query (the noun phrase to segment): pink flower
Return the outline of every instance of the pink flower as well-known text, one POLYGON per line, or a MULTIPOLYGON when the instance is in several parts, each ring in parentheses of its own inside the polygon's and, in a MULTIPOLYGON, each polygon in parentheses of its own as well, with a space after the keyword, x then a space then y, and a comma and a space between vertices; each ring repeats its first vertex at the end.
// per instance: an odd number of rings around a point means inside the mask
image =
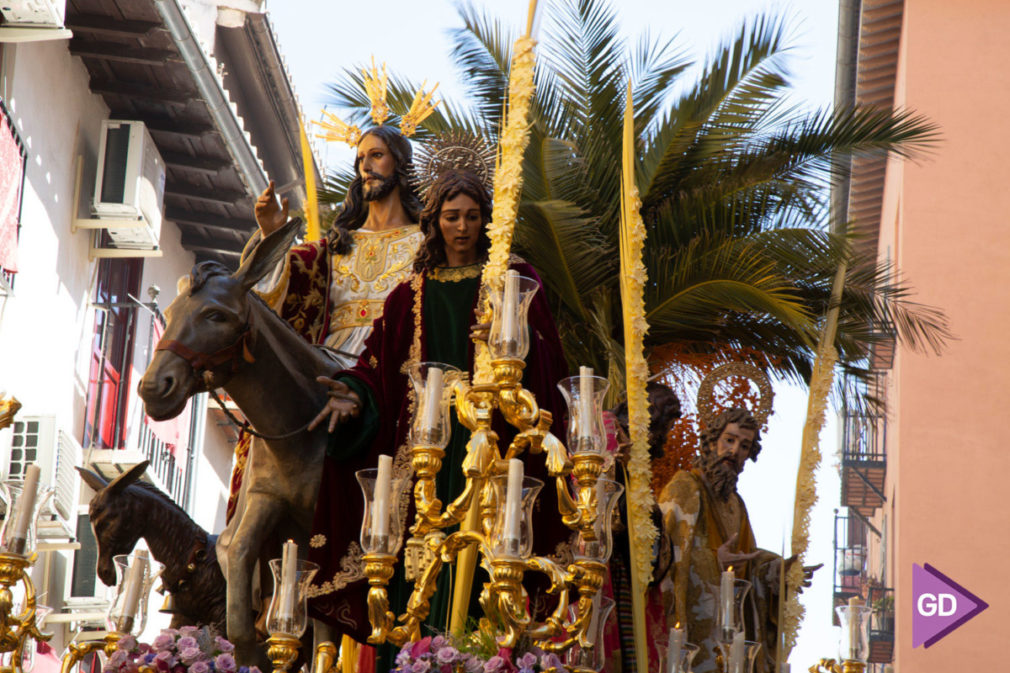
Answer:
POLYGON ((164 631, 156 637, 152 644, 152 645, 155 650, 163 651, 171 649, 174 645, 175 639, 173 635, 164 631))
POLYGON ((179 634, 183 637, 190 637, 194 638, 198 637, 200 632, 200 628, 193 626, 182 626, 179 630, 179 634))
POLYGON ((234 657, 228 653, 224 653, 217 656, 214 660, 215 669, 227 673, 233 673, 236 669, 236 663, 234 657))
POLYGON ((126 635, 121 638, 118 643, 118 649, 130 652, 135 650, 137 646, 137 642, 135 638, 131 635, 126 635))
POLYGON ((429 652, 432 639, 429 635, 428 637, 423 638, 412 645, 410 652, 411 657, 415 659, 429 652))
POLYGON ((171 652, 164 650, 155 655, 153 662, 159 671, 167 672, 178 662, 171 652))
POLYGON ((181 652, 188 649, 193 648, 198 648, 199 646, 197 641, 195 637, 189 636, 184 636, 179 639, 176 643, 177 649, 181 652))
POLYGON ((205 660, 200 660, 193 663, 189 668, 189 673, 210 673, 210 666, 205 660))
POLYGON ((496 655, 487 660, 483 668, 484 673, 503 673, 507 670, 505 666, 506 662, 501 656, 496 655))
POLYGON ((215 636, 215 643, 217 647, 221 652, 225 653, 229 653, 234 651, 234 646, 231 642, 224 638, 220 636, 215 636))
POLYGON ((127 652, 123 649, 116 650, 109 659, 108 666, 109 669, 114 670, 121 668, 127 663, 129 656, 127 652))
POLYGON ((187 665, 187 666, 192 664, 199 660, 206 659, 206 656, 199 647, 188 647, 180 650, 179 657, 183 664, 187 665))

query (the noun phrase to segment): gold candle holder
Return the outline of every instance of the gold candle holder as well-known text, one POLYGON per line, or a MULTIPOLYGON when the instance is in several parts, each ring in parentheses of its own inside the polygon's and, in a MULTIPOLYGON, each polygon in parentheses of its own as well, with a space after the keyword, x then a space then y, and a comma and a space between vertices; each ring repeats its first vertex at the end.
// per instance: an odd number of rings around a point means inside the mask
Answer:
POLYGON ((332 642, 326 641, 319 644, 316 649, 314 659, 310 673, 330 673, 337 661, 337 646, 332 642))
POLYGON ((286 673, 297 658, 301 644, 300 639, 290 635, 278 633, 270 636, 267 640, 267 655, 271 662, 273 667, 273 673, 286 673))
POLYGON ((90 641, 78 644, 70 643, 61 663, 61 673, 69 673, 87 656, 100 650, 109 658, 116 651, 119 641, 124 634, 117 632, 108 632, 103 640, 90 641))
POLYGON ((52 638, 52 634, 44 634, 40 632, 36 623, 36 592, 28 571, 34 564, 38 557, 34 552, 26 556, 8 553, 0 553, 0 653, 11 653, 11 665, 8 670, 18 673, 22 670, 22 661, 24 652, 29 639, 44 642, 52 638), (11 614, 14 606, 12 588, 19 583, 23 585, 25 598, 22 613, 15 615, 11 614))
MULTIPOLYGON (((584 451, 570 457, 562 442, 549 431, 554 416, 539 407, 534 395, 521 386, 525 362, 517 357, 502 357, 492 360, 493 381, 472 386, 463 376, 453 381, 452 390, 459 422, 471 432, 462 469, 466 479, 463 492, 446 506, 436 497, 435 484, 444 460, 446 434, 440 431, 436 442, 412 426, 411 460, 416 480, 413 493, 416 513, 404 551, 405 576, 415 584, 404 613, 398 617, 390 610, 387 587, 394 574, 396 557, 388 547, 381 553, 366 552, 363 558, 369 584, 368 607, 372 632, 367 641, 374 644, 388 642, 398 646, 420 637, 420 626, 430 613, 430 600, 443 565, 454 561, 464 548, 477 546, 492 576, 482 589, 479 601, 487 617, 481 623, 488 629, 492 623, 505 629, 498 644, 512 649, 524 635, 545 651, 561 652, 575 644, 592 647, 586 636, 605 572, 605 559, 579 558, 567 568, 550 559, 530 556, 528 531, 523 533, 519 553, 502 551, 500 521, 504 504, 502 486, 494 481, 506 474, 508 461, 525 453, 544 454, 548 474, 558 481, 558 509, 564 524, 579 533, 581 539, 596 543, 600 533, 597 512, 602 503, 598 485, 605 460, 600 452, 584 451), (526 572, 541 572, 550 578, 550 592, 558 597, 556 609, 540 624, 528 613, 522 581, 526 572), (491 425, 496 410, 518 431, 511 443, 502 451, 491 425), (444 530, 461 522, 472 504, 476 506, 477 529, 445 534, 444 530), (569 595, 573 590, 578 596, 574 619, 569 616, 569 595), (569 493, 569 478, 576 480, 575 495, 569 493)), ((531 493, 524 496, 529 504, 537 492, 524 486, 531 493)), ((422 377, 411 375, 419 392, 422 377)), ((364 521, 363 540, 372 523, 364 521)), ((607 502, 613 501, 613 487, 608 488, 607 502)), ((436 363, 424 363, 429 367, 445 367, 436 363)), ((601 439, 594 438, 594 446, 601 446, 601 439)), ((440 417, 428 410, 427 417, 440 417)), ((530 512, 523 510, 524 523, 530 512)))

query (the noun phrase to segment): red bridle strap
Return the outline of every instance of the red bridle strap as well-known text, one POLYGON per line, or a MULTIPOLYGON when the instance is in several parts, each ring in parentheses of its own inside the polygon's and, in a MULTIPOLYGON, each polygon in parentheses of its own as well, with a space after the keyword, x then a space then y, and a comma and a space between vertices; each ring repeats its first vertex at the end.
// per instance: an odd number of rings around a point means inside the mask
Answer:
POLYGON ((249 325, 247 324, 237 339, 231 344, 213 353, 208 354, 194 350, 174 339, 161 339, 154 351, 168 350, 183 358, 192 368, 199 379, 203 372, 231 362, 233 373, 240 364, 239 357, 248 364, 255 361, 250 349, 251 330, 249 325))

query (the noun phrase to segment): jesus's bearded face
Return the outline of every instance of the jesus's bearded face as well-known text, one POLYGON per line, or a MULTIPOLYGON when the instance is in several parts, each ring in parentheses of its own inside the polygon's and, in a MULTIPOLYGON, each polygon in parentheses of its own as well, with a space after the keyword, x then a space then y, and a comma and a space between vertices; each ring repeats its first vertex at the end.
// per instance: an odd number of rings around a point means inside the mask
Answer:
POLYGON ((726 501, 736 490, 737 481, 747 459, 750 455, 755 436, 754 429, 741 428, 738 423, 728 423, 716 441, 706 446, 702 452, 700 463, 701 469, 719 499, 726 501))

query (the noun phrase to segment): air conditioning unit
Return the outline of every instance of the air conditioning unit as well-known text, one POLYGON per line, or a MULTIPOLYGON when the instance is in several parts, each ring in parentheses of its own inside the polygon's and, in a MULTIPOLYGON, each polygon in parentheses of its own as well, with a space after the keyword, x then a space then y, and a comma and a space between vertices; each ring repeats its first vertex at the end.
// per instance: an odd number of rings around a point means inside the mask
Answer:
POLYGON ((22 27, 51 27, 62 28, 65 9, 65 1, 49 0, 0 0, 0 14, 2 14, 4 24, 22 27))
POLYGON ((157 248, 162 224, 166 171, 164 162, 143 122, 104 120, 99 148, 97 177, 91 211, 98 220, 110 220, 107 232, 117 248, 144 250, 157 248))
POLYGON ((41 513, 38 532, 39 537, 72 537, 76 528, 77 506, 80 490, 80 482, 75 467, 81 465, 83 452, 78 442, 70 435, 57 427, 55 416, 18 416, 13 425, 10 448, 4 457, 4 477, 13 480, 23 479, 27 465, 35 462, 41 469, 41 484, 55 489, 55 494, 41 513))

